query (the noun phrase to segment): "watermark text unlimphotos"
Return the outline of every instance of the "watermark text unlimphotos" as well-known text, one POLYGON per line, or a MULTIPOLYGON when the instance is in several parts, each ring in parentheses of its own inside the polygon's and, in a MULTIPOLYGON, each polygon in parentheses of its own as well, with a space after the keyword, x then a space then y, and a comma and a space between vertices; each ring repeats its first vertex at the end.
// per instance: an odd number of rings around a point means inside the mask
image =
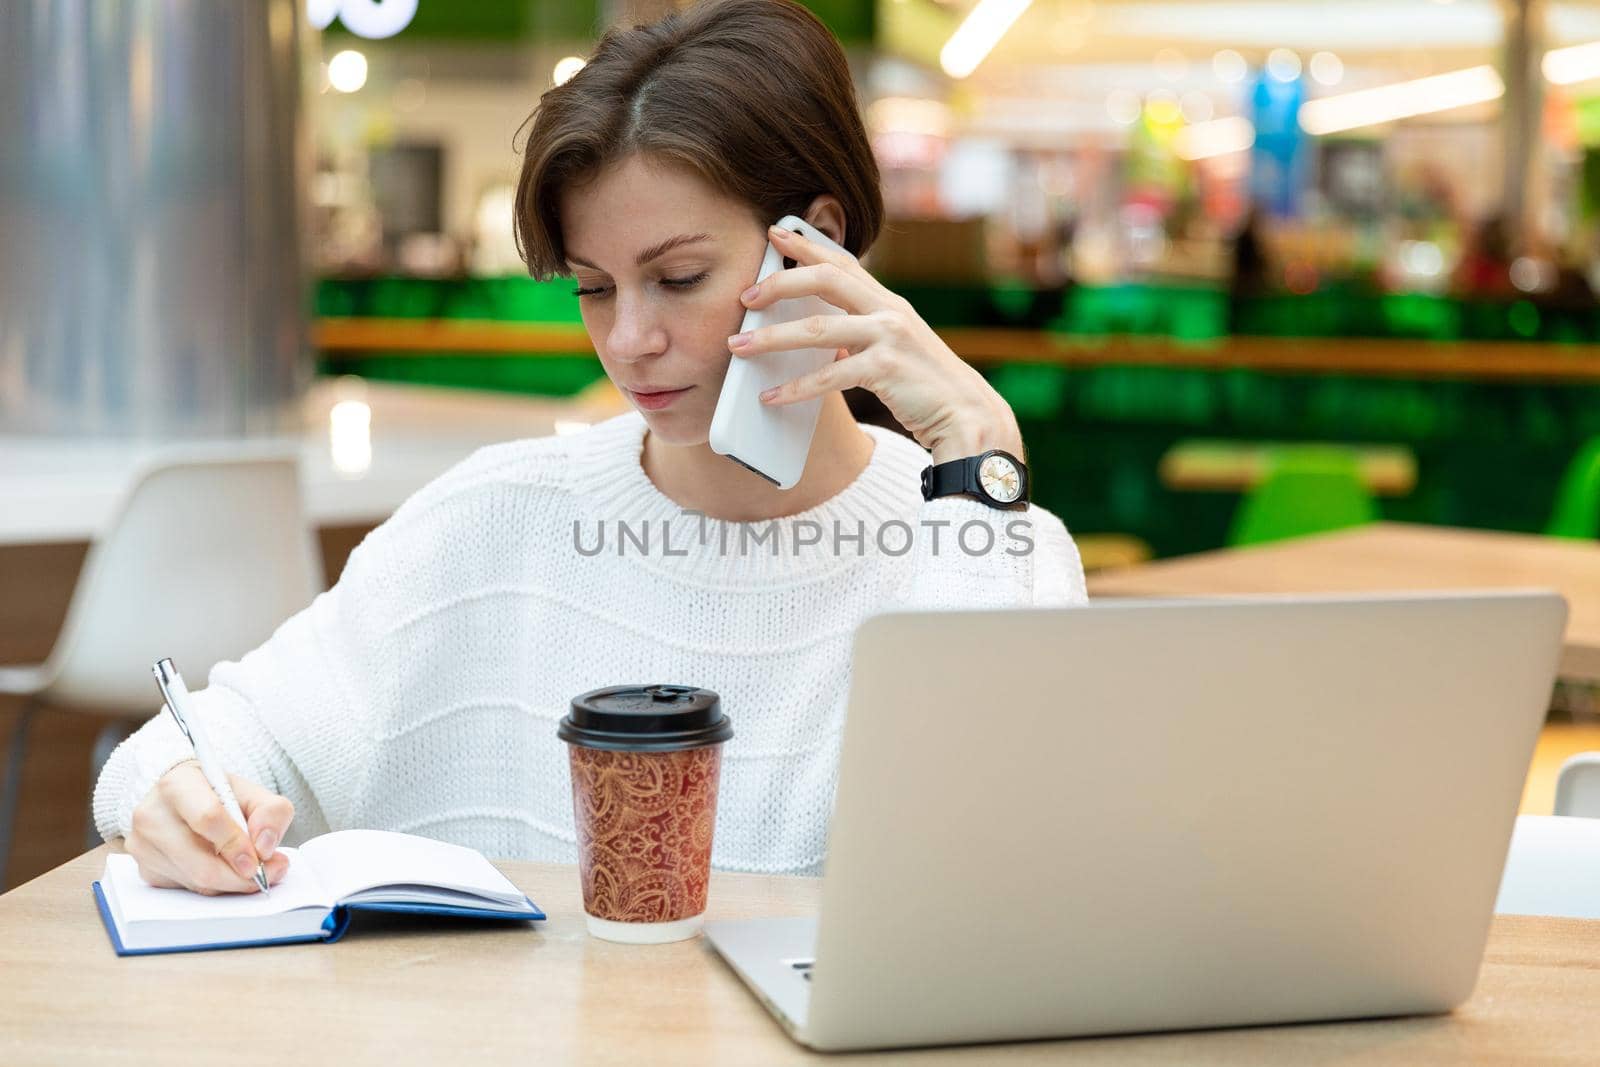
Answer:
POLYGON ((573 546, 579 555, 592 558, 599 555, 685 557, 693 546, 727 556, 826 554, 865 556, 871 549, 890 557, 906 555, 922 539, 933 556, 958 551, 969 556, 982 556, 999 550, 1010 556, 1027 556, 1033 551, 1032 522, 1025 518, 1012 518, 998 532, 994 523, 975 518, 959 524, 943 519, 921 519, 914 523, 896 518, 870 524, 864 520, 832 520, 794 519, 736 523, 710 520, 698 510, 683 510, 680 516, 698 518, 698 529, 686 529, 685 524, 666 518, 651 519, 574 521, 572 527, 573 546))

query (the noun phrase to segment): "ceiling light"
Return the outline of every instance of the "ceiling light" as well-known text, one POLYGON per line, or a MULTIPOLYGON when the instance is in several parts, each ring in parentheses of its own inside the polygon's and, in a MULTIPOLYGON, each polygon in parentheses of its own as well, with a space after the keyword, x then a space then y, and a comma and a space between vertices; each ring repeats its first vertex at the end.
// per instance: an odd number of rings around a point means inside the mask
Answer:
POLYGON ((1586 44, 1553 50, 1546 53, 1542 61, 1542 70, 1546 78, 1554 84, 1565 85, 1600 78, 1600 41, 1586 44))
POLYGON ((981 0, 957 28, 941 50, 940 63, 946 74, 953 78, 964 78, 972 73, 1030 5, 1033 0, 981 0))
POLYGON ((1180 131, 1174 142, 1174 150, 1179 157, 1188 160, 1206 159, 1248 150, 1254 144, 1255 132, 1253 125, 1243 117, 1230 117, 1191 125, 1180 131))
POLYGON ((338 5, 338 18, 350 32, 358 36, 371 39, 379 39, 393 36, 410 24, 417 12, 418 0, 342 0, 338 5))
POLYGON ((1270 51, 1266 65, 1269 75, 1277 81, 1288 83, 1299 77, 1302 67, 1300 57, 1292 50, 1281 48, 1270 51))
POLYGON ((343 93, 353 93, 361 89, 366 83, 368 74, 368 63, 366 57, 358 50, 348 49, 337 53, 328 61, 328 80, 333 89, 343 93))
POLYGON ((576 56, 566 56, 558 61, 553 68, 552 75, 553 83, 558 86, 563 85, 587 64, 583 58, 576 56))
POLYGON ((1242 82, 1248 73, 1247 63, 1240 53, 1231 49, 1224 49, 1214 55, 1212 61, 1213 73, 1218 80, 1226 84, 1242 82))
POLYGON ((1313 135, 1328 134, 1491 101, 1505 94, 1504 84, 1492 66, 1485 65, 1440 75, 1327 97, 1307 103, 1300 109, 1300 125, 1313 135))
POLYGON ((1344 75, 1344 63, 1335 53, 1320 50, 1311 57, 1309 68, 1312 78, 1321 85, 1332 87, 1340 83, 1344 75))

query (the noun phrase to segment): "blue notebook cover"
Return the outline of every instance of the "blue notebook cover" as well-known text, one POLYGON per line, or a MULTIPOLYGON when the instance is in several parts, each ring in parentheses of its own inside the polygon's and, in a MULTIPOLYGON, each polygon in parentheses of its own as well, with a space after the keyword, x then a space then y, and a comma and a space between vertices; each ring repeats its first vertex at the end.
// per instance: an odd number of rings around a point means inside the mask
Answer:
POLYGON ((368 903, 337 905, 322 923, 323 933, 317 935, 248 941, 136 949, 126 948, 122 942, 100 884, 98 880, 92 883, 93 894, 103 923, 118 956, 152 955, 316 942, 330 943, 339 940, 348 931, 352 911, 365 911, 438 916, 449 916, 496 921, 536 921, 548 918, 530 898, 524 897, 528 909, 523 912, 510 912, 445 905, 368 903))

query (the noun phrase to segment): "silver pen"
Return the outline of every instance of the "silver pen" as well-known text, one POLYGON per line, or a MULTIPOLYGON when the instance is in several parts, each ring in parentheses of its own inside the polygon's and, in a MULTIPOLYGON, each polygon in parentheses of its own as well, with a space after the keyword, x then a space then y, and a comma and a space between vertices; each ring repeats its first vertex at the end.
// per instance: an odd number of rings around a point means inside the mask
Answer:
MULTIPOLYGON (((172 659, 164 658, 153 665, 152 670, 168 710, 192 746, 204 776, 230 816, 245 834, 245 840, 249 841, 248 824, 229 783, 226 770, 209 745, 202 722, 191 711, 188 691, 172 659)), ((256 883, 263 894, 268 893, 268 881, 264 867, 258 856, 255 877, 256 883)))

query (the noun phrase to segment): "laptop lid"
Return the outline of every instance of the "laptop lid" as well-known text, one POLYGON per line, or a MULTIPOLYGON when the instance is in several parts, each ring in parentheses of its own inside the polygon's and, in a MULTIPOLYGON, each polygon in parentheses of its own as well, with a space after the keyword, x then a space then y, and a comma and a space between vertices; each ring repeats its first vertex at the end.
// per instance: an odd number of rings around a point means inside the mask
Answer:
POLYGON ((870 618, 858 632, 804 1041, 823 1050, 954 1043, 1445 1011, 1467 997, 1476 977, 1519 795, 1549 698, 1567 609, 1557 594, 1535 593, 1104 603, 1084 609, 894 614, 870 618))

